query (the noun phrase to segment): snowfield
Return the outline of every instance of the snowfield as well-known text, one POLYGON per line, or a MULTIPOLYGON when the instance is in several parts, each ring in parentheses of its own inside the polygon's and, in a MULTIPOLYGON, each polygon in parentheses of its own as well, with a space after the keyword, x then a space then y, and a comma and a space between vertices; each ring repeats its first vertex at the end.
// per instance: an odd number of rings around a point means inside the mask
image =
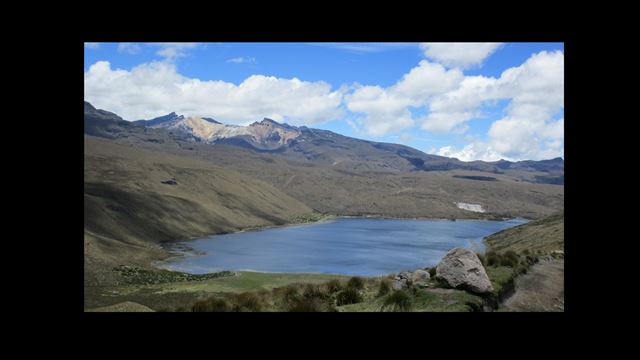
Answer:
POLYGON ((485 211, 480 204, 457 203, 456 203, 454 204, 456 204, 458 208, 465 210, 476 212, 484 213, 485 211))

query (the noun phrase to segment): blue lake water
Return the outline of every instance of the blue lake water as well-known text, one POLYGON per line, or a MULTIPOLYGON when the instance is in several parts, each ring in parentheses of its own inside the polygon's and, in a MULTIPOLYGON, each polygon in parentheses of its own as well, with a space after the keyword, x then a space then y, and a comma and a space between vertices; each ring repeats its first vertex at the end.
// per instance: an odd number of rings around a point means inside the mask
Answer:
POLYGON ((523 219, 513 219, 505 221, 468 221, 342 218, 320 223, 281 227, 213 236, 177 244, 177 248, 185 245, 192 248, 181 256, 162 263, 161 267, 192 273, 204 273, 224 270, 273 272, 320 273, 371 276, 382 275, 403 270, 412 270, 436 265, 447 251, 455 247, 466 247, 480 252, 484 251, 483 238, 493 233, 527 222, 523 219))

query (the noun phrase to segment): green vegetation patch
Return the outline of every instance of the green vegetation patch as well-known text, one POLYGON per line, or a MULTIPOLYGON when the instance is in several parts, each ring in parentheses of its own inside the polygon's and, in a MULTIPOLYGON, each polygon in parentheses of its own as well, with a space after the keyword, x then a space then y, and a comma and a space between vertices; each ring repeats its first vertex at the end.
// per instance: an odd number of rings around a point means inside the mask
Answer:
POLYGON ((167 270, 151 270, 133 266, 120 266, 112 269, 117 272, 123 277, 125 284, 132 285, 147 285, 167 283, 191 281, 200 281, 217 278, 234 276, 235 273, 228 271, 223 271, 214 273, 200 274, 192 274, 167 270))

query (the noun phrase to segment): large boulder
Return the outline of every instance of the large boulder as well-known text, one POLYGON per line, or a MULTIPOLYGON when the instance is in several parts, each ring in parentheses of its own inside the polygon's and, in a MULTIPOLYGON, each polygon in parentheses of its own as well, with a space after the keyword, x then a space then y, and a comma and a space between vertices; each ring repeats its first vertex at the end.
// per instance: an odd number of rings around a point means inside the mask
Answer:
POLYGON ((478 257, 473 251, 463 248, 454 248, 448 252, 436 267, 436 279, 446 282, 450 287, 467 290, 479 294, 486 293, 494 290, 484 268, 478 257))

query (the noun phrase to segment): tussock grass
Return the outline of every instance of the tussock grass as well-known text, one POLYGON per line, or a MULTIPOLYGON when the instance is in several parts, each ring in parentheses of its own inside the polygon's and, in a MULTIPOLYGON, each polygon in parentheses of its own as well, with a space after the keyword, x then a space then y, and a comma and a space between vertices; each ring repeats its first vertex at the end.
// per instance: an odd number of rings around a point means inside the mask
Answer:
POLYGON ((410 311, 412 307, 412 297, 407 291, 403 290, 396 290, 385 298, 382 308, 383 311, 387 310, 392 311, 404 311, 402 312, 410 311))

